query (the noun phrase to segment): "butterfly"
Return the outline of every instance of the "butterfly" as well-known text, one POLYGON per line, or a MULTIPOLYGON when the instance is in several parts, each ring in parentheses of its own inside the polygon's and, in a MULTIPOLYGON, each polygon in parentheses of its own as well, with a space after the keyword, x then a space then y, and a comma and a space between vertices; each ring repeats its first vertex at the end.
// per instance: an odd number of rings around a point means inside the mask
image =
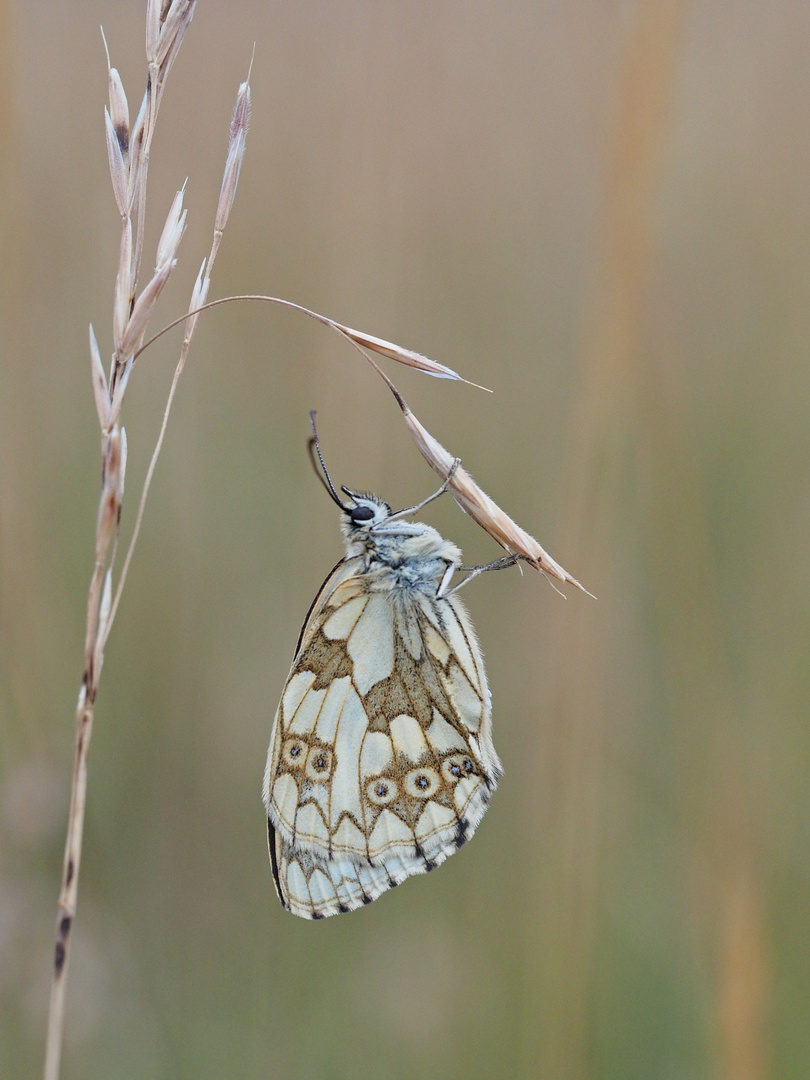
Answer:
POLYGON ((514 555, 482 567, 463 567, 460 549, 429 525, 407 519, 446 491, 453 471, 439 490, 419 504, 396 513, 379 497, 342 487, 347 503, 338 496, 324 464, 313 423, 313 440, 331 497, 341 509, 345 555, 330 572, 307 614, 273 725, 263 787, 273 879, 283 907, 302 918, 319 919, 361 908, 410 876, 437 868, 473 835, 503 771, 492 741, 490 696, 483 661, 470 618, 456 591, 480 571, 514 564, 514 555), (459 568, 472 572, 454 589, 450 580, 459 568))

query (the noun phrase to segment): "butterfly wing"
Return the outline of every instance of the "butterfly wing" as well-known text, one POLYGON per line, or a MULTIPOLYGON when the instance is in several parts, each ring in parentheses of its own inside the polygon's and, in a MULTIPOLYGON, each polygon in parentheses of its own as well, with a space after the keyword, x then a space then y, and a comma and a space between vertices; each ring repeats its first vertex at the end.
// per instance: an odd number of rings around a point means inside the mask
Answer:
POLYGON ((355 909, 411 875, 425 872, 440 864, 472 835, 502 772, 491 739, 490 697, 480 651, 466 611, 457 596, 439 598, 413 589, 375 588, 371 576, 356 572, 349 560, 335 568, 312 607, 277 711, 264 785, 274 877, 282 903, 299 916, 315 918, 355 909))

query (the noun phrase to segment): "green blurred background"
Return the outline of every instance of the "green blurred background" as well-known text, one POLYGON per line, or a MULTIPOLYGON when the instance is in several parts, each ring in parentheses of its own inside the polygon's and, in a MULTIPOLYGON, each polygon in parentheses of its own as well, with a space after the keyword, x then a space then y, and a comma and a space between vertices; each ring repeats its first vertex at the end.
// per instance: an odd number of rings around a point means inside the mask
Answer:
MULTIPOLYGON (((271 887, 259 790, 270 726, 303 614, 340 548, 336 514, 306 459, 307 409, 317 407, 323 448, 334 479, 408 505, 436 487, 384 386, 350 347, 299 315, 262 305, 221 307, 201 325, 181 387, 101 682, 93 747, 81 887, 68 994, 64 1080, 173 1078, 536 1077, 551 1080, 756 1080, 810 1076, 810 574, 806 551, 810 526, 810 9, 805 0, 484 2, 232 2, 200 5, 165 95, 152 159, 150 253, 175 189, 188 177, 189 233, 154 327, 182 312, 209 240, 233 100, 256 42, 249 149, 211 293, 270 292, 425 353, 495 390, 493 396, 386 364, 415 413, 523 526, 600 598, 559 597, 533 572, 486 575, 466 594, 489 664, 496 742, 507 773, 475 840, 433 876, 412 880, 362 912, 311 925, 282 912, 271 887)), ((135 111, 144 86, 142 2, 0 3, 0 350, 0 1075, 38 1076, 41 1065, 99 479, 98 432, 89 379, 88 321, 108 356, 119 225, 108 179, 102 120, 107 80, 99 23, 135 111)), ((180 340, 175 334, 139 360, 124 409, 130 452, 122 536, 128 536, 180 340)), ((426 516, 474 562, 497 557, 496 546, 445 498, 426 516)))

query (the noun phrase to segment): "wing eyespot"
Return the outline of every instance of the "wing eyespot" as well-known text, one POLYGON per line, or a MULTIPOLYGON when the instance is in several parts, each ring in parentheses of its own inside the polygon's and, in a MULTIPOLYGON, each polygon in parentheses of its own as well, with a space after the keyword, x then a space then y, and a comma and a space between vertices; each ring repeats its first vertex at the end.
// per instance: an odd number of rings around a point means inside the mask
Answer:
POLYGON ((442 782, 436 770, 428 767, 419 767, 408 772, 403 781, 403 787, 406 793, 413 798, 427 800, 437 793, 442 786, 442 782))
POLYGON ((309 779, 318 782, 325 782, 331 777, 334 767, 334 754, 332 750, 320 745, 314 745, 309 751, 306 761, 305 773, 309 779))
POLYGON ((282 758, 286 765, 294 770, 303 768, 307 755, 308 747, 305 741, 298 738, 292 738, 285 741, 282 751, 282 758))
POLYGON ((443 762, 441 768, 442 776, 446 783, 453 785, 466 776, 474 774, 476 770, 471 758, 467 755, 461 754, 454 754, 447 757, 443 762))
POLYGON ((365 794, 368 799, 374 806, 381 807, 386 807, 395 801, 399 794, 399 788, 395 781, 386 777, 374 777, 365 784, 365 794))

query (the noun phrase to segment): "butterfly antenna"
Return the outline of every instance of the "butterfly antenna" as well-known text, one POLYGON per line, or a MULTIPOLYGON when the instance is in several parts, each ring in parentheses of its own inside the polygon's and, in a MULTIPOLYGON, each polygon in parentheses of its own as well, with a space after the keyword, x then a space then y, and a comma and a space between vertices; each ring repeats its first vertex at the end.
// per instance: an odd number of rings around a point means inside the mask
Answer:
POLYGON ((326 467, 319 443, 315 422, 316 410, 312 409, 309 415, 313 434, 308 444, 311 460, 316 474, 333 500, 341 509, 345 511, 346 507, 339 498, 336 492, 326 467), (314 447, 323 473, 323 476, 319 471, 312 452, 314 447))

